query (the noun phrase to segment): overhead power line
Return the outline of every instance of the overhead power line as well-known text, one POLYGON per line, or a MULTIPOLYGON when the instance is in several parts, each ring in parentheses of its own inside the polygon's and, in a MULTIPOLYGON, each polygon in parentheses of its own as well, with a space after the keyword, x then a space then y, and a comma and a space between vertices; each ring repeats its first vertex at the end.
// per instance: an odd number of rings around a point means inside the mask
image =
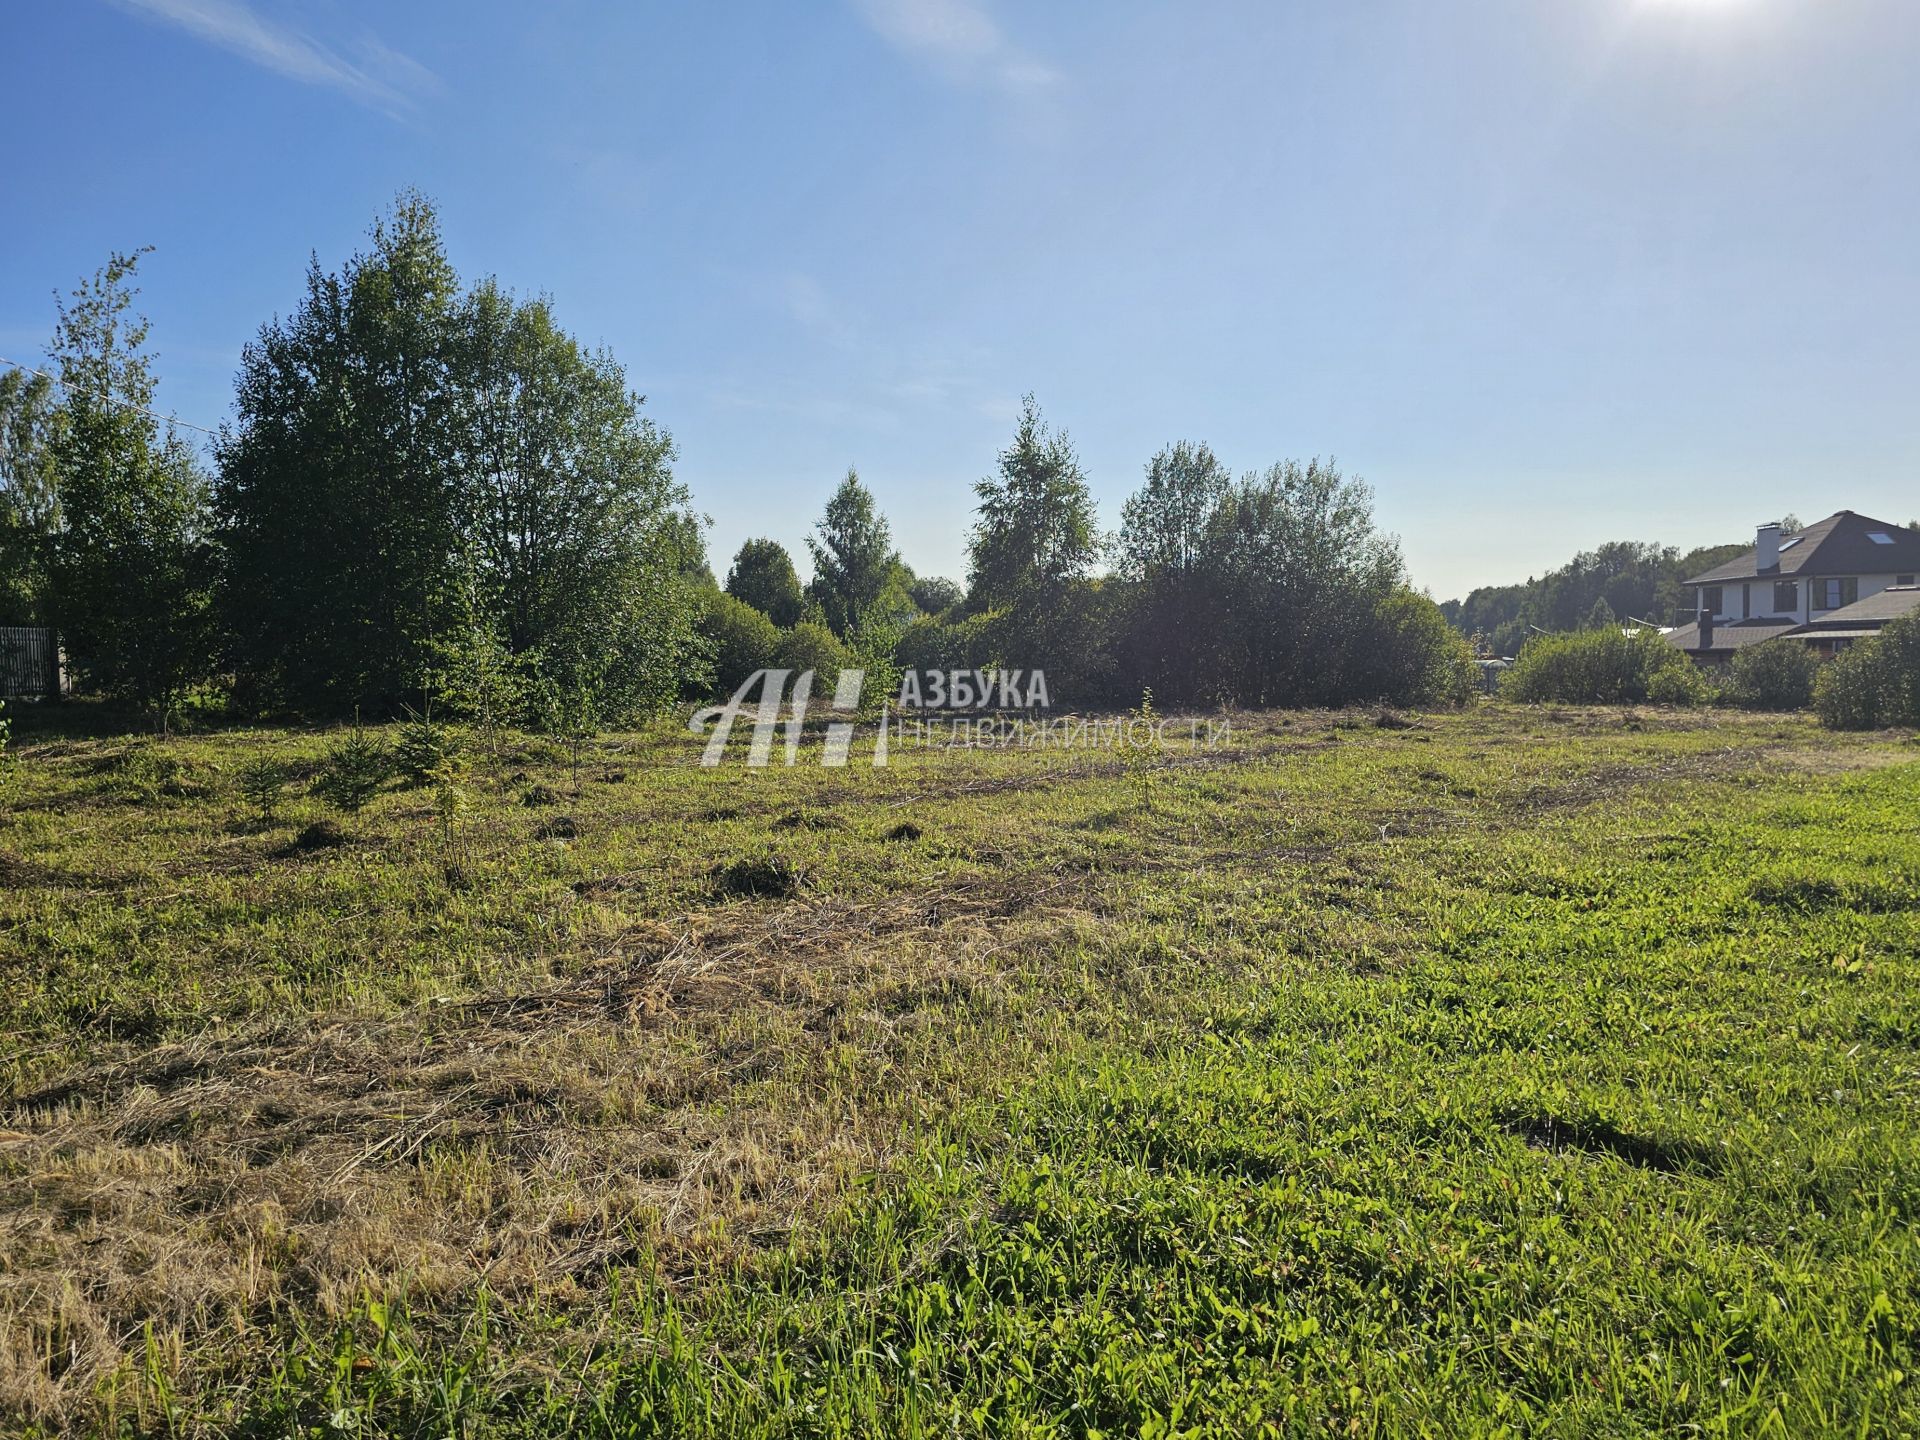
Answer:
MULTIPOLYGON (((182 420, 173 415, 163 415, 145 407, 121 400, 109 394, 106 398, 109 402, 135 411, 152 419, 194 430, 212 436, 220 433, 214 429, 182 420)), ((63 388, 68 388, 60 378, 43 370, 0 356, 0 366, 10 366, 40 377, 63 388)))

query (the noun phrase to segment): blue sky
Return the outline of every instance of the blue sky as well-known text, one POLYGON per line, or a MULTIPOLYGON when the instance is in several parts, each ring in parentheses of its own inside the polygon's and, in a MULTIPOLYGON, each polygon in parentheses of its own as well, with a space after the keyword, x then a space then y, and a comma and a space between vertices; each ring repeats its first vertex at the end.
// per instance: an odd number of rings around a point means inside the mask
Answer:
POLYGON ((1790 509, 1808 520, 1843 507, 1904 521, 1920 510, 1920 7, 1905 0, 1267 0, 1177 4, 868 0, 798 4, 349 3, 345 0, 13 0, 0 15, 0 76, 12 137, 0 203, 0 355, 32 362, 52 325, 52 299, 114 249, 153 244, 143 281, 168 407, 201 424, 226 418, 239 346, 297 298, 309 251, 336 266, 402 186, 435 198, 459 270, 551 296, 570 330, 612 347, 682 450, 678 470, 708 515, 716 570, 747 535, 771 534, 794 549, 849 463, 874 487, 916 569, 960 576, 972 496, 1029 389, 1078 446, 1110 526, 1153 450, 1174 438, 1206 439, 1237 470, 1319 453, 1368 479, 1419 583, 1441 598, 1541 571, 1607 538, 1724 541, 1790 509))

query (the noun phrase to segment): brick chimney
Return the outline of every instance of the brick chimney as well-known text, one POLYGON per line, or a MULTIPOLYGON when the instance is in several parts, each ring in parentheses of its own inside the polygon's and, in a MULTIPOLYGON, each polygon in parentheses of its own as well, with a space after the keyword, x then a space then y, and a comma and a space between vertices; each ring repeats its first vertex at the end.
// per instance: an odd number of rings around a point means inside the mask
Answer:
POLYGON ((1779 565, 1781 530, 1777 522, 1758 526, 1756 534, 1755 557, 1756 571, 1763 574, 1777 569, 1779 565))

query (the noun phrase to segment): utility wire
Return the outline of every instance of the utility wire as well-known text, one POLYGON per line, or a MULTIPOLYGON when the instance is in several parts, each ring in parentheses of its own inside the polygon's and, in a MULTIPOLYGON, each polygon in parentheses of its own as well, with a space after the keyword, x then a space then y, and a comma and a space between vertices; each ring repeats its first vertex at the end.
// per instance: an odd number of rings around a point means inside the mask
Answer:
MULTIPOLYGON (((212 436, 219 434, 217 430, 181 420, 177 416, 160 414, 150 409, 117 399, 109 394, 106 398, 109 402, 134 410, 152 419, 194 430, 212 436)), ((42 378, 67 389, 66 383, 56 376, 42 370, 0 356, 0 366, 11 366, 42 378)))

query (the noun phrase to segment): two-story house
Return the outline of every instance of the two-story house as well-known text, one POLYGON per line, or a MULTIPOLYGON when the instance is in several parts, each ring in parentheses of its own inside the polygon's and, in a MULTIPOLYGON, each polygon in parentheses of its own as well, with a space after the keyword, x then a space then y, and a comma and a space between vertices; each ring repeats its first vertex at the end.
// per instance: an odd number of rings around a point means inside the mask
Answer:
POLYGON ((1783 536, 1777 523, 1759 527, 1753 551, 1682 582, 1695 590, 1697 620, 1668 633, 1669 642, 1704 661, 1721 661, 1741 647, 1795 631, 1893 587, 1913 586, 1920 575, 1920 532, 1844 510, 1790 536, 1783 536))

